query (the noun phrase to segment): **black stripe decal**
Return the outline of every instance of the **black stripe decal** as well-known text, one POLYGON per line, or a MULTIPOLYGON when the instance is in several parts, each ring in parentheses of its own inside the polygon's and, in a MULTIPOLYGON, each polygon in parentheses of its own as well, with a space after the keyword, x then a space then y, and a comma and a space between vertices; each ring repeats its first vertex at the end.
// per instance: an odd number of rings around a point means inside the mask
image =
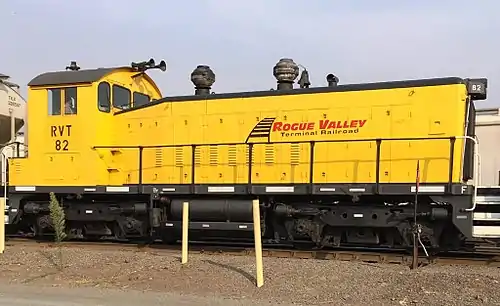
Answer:
POLYGON ((267 138, 268 143, 269 142, 271 133, 272 125, 276 119, 275 117, 273 118, 269 117, 263 119, 257 123, 248 136, 245 142, 247 144, 250 139, 259 138, 267 138))

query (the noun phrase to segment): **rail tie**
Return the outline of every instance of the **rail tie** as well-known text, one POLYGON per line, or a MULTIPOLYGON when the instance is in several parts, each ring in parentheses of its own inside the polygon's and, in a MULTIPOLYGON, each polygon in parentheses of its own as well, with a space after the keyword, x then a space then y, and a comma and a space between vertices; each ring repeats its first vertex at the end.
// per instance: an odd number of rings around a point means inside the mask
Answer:
MULTIPOLYGON (((341 250, 343 251, 311 251, 295 250, 273 249, 263 249, 263 257, 286 258, 328 260, 351 261, 358 261, 370 263, 401 264, 409 265, 412 261, 411 254, 364 251, 355 250, 351 251, 341 250)), ((482 252, 451 254, 438 255, 428 258, 424 256, 419 256, 419 261, 420 265, 484 265, 495 267, 500 267, 500 251, 487 250, 482 252)), ((152 245, 106 242, 81 242, 68 241, 60 243, 62 247, 69 248, 83 247, 83 248, 107 250, 111 247, 117 250, 133 250, 146 252, 165 253, 175 253, 180 252, 180 246, 176 245, 152 245)), ((253 248, 237 247, 206 246, 190 245, 190 253, 194 253, 214 255, 247 256, 254 255, 253 248)), ((7 241, 5 246, 24 246, 43 245, 49 247, 58 247, 54 242, 41 242, 28 239, 20 239, 14 238, 7 241)))

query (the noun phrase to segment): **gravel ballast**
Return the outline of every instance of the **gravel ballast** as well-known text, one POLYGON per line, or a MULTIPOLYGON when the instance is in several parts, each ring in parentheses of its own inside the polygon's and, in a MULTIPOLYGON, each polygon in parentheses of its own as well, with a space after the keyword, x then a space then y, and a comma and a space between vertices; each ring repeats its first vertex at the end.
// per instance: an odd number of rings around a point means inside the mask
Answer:
POLYGON ((264 270, 265 283, 262 288, 255 288, 255 261, 253 257, 241 256, 190 254, 189 263, 185 266, 180 265, 180 254, 114 249, 111 245, 109 250, 86 248, 62 248, 64 270, 58 271, 52 262, 58 249, 41 246, 7 246, 5 253, 0 255, 0 281, 18 284, 43 285, 55 287, 89 287, 166 292, 207 297, 244 298, 262 302, 310 305, 500 305, 500 269, 486 266, 427 266, 414 271, 403 265, 393 264, 373 264, 327 260, 264 258, 264 270))

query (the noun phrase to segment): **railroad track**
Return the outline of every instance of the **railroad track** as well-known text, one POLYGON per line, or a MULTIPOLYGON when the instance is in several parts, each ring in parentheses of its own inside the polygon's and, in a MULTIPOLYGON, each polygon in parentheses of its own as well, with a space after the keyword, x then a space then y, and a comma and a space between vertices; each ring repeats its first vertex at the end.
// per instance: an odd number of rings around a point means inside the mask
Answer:
MULTIPOLYGON (((393 251, 343 250, 315 250, 311 251, 307 250, 263 248, 263 257, 287 258, 329 260, 352 261, 371 263, 378 263, 401 264, 410 265, 412 261, 412 256, 406 253, 393 251)), ((432 265, 485 265, 495 267, 500 267, 500 250, 496 248, 483 248, 473 252, 452 252, 444 254, 435 255, 428 257, 421 255, 419 261, 419 266, 432 265)), ((149 245, 130 243, 104 242, 87 242, 65 241, 60 245, 70 248, 82 247, 96 249, 109 250, 111 246, 114 250, 131 250, 158 253, 175 253, 180 254, 182 246, 178 245, 148 244, 149 245)), ((209 245, 195 242, 189 245, 189 253, 229 255, 236 256, 255 256, 254 249, 250 247, 232 246, 221 246, 209 245)), ((42 245, 50 247, 55 247, 55 243, 48 241, 37 241, 30 239, 25 239, 12 238, 6 241, 7 252, 9 246, 24 246, 42 245)))

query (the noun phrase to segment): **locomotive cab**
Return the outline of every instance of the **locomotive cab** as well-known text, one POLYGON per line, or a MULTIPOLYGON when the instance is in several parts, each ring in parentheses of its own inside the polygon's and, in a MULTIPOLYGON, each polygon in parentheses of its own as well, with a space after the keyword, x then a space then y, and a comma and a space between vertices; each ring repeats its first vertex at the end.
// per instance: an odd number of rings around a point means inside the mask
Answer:
POLYGON ((143 105, 161 97, 161 92, 152 79, 144 72, 148 69, 157 68, 165 70, 164 60, 156 67, 153 60, 141 63, 133 63, 128 67, 103 68, 83 70, 74 62, 63 71, 42 73, 28 83, 27 117, 31 119, 27 130, 31 149, 29 157, 12 159, 9 164, 12 170, 8 182, 18 191, 45 192, 49 189, 57 193, 57 186, 96 185, 95 177, 106 178, 106 174, 101 175, 86 169, 106 169, 102 167, 93 167, 101 163, 103 156, 99 156, 92 148, 96 144, 105 145, 113 142, 113 137, 121 131, 115 130, 113 117, 114 113, 134 106, 143 105))

